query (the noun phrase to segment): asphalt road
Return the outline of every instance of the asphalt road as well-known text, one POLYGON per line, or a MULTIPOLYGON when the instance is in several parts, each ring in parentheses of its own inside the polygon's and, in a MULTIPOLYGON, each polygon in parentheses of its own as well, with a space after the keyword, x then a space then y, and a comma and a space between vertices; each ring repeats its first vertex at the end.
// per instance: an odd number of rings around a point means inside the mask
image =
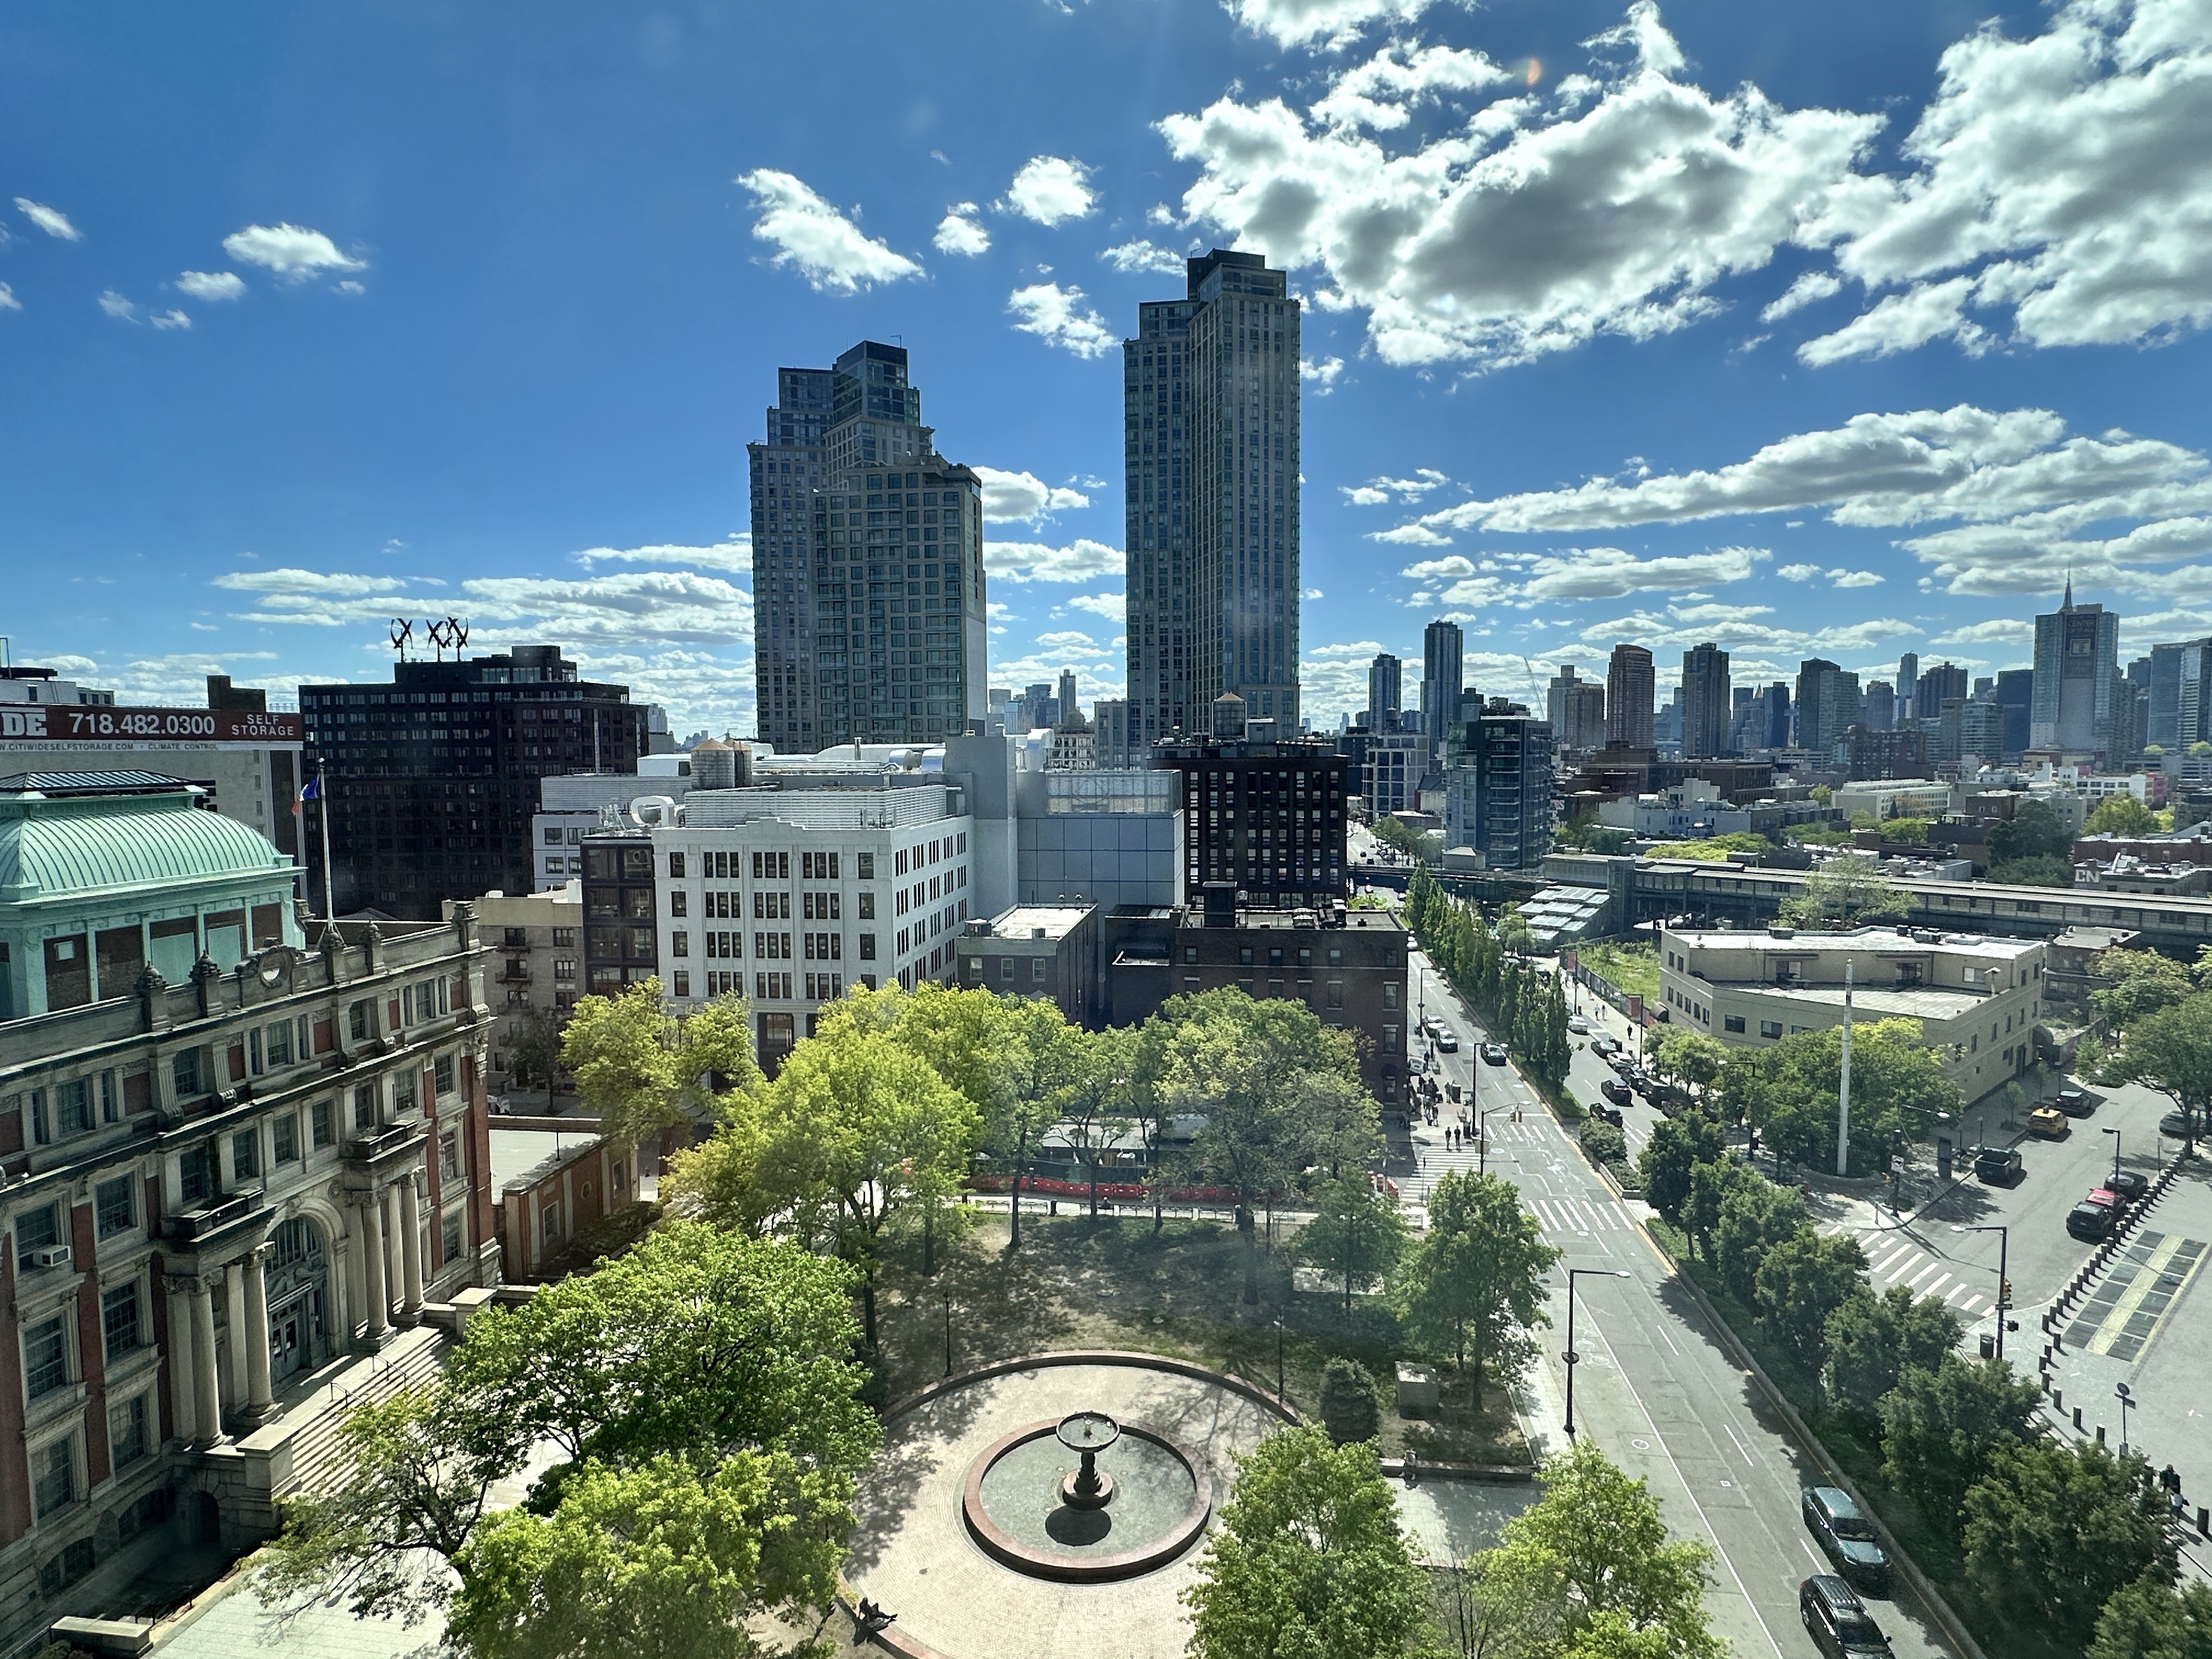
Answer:
MULTIPOLYGON (((1461 1038, 1461 1053, 1440 1058, 1444 1077, 1464 1084, 1480 1071, 1482 1106, 1510 1109, 1491 1119, 1490 1170, 1514 1181, 1551 1242, 1564 1252, 1551 1298, 1553 1328, 1540 1334, 1543 1354, 1528 1377, 1522 1409, 1539 1449, 1562 1443, 1566 1419, 1567 1269, 1590 1269, 1601 1277, 1577 1276, 1575 1425, 1630 1474, 1648 1481, 1672 1530, 1711 1543, 1718 1557, 1708 1601, 1715 1627, 1738 1656, 1795 1659, 1814 1651, 1798 1621, 1796 1594, 1803 1577, 1827 1568, 1800 1519, 1800 1489, 1819 1479, 1816 1466, 1672 1275, 1631 1218, 1510 1067, 1480 1066, 1474 1051, 1482 1034, 1417 954, 1413 965, 1429 1013, 1443 1017, 1461 1038)), ((1900 1659, 1951 1653, 1906 1591, 1874 1607, 1900 1659)), ((1439 1127, 1415 1131, 1416 1170, 1402 1185, 1416 1202, 1443 1170, 1474 1168, 1478 1152, 1445 1150, 1439 1127)), ((1579 1097, 1593 1094, 1603 1071, 1585 1051, 1576 1055, 1570 1085, 1579 1097)), ((1653 1114, 1639 1103, 1629 1109, 1632 1141, 1648 1133, 1653 1114)))

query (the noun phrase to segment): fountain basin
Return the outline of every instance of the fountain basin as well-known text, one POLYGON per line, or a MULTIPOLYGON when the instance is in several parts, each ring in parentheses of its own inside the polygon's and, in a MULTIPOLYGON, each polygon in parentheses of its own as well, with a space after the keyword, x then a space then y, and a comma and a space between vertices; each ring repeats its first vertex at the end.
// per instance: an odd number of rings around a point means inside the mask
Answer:
POLYGON ((963 1511, 970 1535, 993 1559, 1030 1576, 1061 1582, 1095 1583, 1133 1577, 1163 1566, 1187 1552, 1203 1532, 1211 1512, 1211 1481, 1203 1467, 1164 1436, 1133 1424, 1119 1424, 1111 1480, 1111 1504, 1085 1507, 1063 1500, 1077 1474, 1075 1457, 1059 1435, 1063 1419, 1056 1418, 1020 1427, 988 1447, 971 1464, 964 1484, 963 1511))

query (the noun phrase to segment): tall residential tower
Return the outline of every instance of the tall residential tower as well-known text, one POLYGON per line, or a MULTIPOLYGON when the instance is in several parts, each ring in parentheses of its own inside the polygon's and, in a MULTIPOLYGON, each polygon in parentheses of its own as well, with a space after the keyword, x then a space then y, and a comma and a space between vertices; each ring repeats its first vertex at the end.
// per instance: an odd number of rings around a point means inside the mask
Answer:
POLYGON ((1287 296, 1285 272, 1268 269, 1258 255, 1218 250, 1188 262, 1185 298, 1140 304, 1137 336, 1124 342, 1128 696, 1132 740, 1146 745, 1176 732, 1192 737, 1210 730, 1213 699, 1227 692, 1242 697, 1249 718, 1273 718, 1282 732, 1298 726, 1298 365, 1300 304, 1287 296))
POLYGON ((2030 748, 2033 750, 2081 757, 2105 751, 2111 744, 2115 684, 2119 678, 2117 648, 2118 617, 2099 605, 2075 605, 2069 580, 2060 611, 2035 617, 2030 748))
POLYGON ((1424 659, 1421 699, 1424 732, 1436 744, 1441 744, 1449 726, 1458 720, 1462 696, 1464 690, 1463 635, 1459 624, 1446 619, 1430 623, 1424 633, 1424 659))
POLYGON ((904 348, 864 341, 842 355, 830 369, 780 369, 778 404, 768 411, 766 441, 750 444, 758 723, 760 737, 781 752, 809 752, 844 742, 935 744, 985 716, 986 643, 980 483, 974 472, 937 454, 933 429, 921 422, 921 392, 909 384, 904 348))

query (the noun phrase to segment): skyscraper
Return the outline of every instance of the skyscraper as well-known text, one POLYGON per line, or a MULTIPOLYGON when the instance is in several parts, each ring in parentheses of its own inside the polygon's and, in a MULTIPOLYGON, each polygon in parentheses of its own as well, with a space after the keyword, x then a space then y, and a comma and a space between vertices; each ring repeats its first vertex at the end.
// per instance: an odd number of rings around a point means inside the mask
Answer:
POLYGON ((1831 661, 1816 658, 1802 662, 1796 686, 1797 746, 1826 757, 1860 716, 1860 699, 1857 676, 1831 661))
POLYGON ((2002 670, 1996 675, 1996 700, 2002 711, 2001 724, 2001 757, 2007 762, 2017 760, 2028 746, 2033 679, 2033 670, 2002 670))
POLYGON ((1402 664, 1397 656, 1385 653, 1376 655, 1369 670, 1368 724, 1374 732, 1380 732, 1395 730, 1401 708, 1402 664))
POLYGON ((1905 653, 1901 655, 1894 688, 1897 714, 1900 717, 1916 714, 1919 659, 1916 653, 1905 653))
POLYGON ((1125 448, 1128 680, 1133 733, 1147 744, 1174 732, 1194 736, 1208 730, 1213 698, 1228 691, 1243 698, 1249 718, 1273 718, 1282 732, 1298 726, 1298 302, 1287 297, 1285 275, 1253 254, 1217 250, 1187 262, 1185 298, 1140 304, 1137 337, 1124 342, 1125 448))
POLYGON ((1965 700, 1968 694, 1968 678, 1965 668, 1947 661, 1929 669, 1917 678, 1912 706, 1915 717, 1933 723, 1940 718, 1942 704, 1948 700, 1965 700))
POLYGON ((2119 618, 2099 605, 2075 605, 2069 580, 2060 610, 2035 617, 2033 702, 2031 717, 2030 748, 2033 750, 2084 755, 2102 751, 2109 746, 2115 683, 2118 679, 2117 641, 2119 618))
POLYGON ((1729 753, 1731 696, 1729 653, 1708 641, 1684 653, 1680 692, 1682 712, 1681 751, 1685 758, 1711 757, 1729 753))
POLYGON ((1547 714, 1556 747, 1562 751, 1598 748, 1605 740, 1606 719, 1604 687, 1579 679, 1572 665, 1563 665, 1558 675, 1548 684, 1547 696, 1547 714))
POLYGON ((2212 659, 2212 637, 2154 644, 2150 655, 2149 708, 2144 741, 2171 751, 2206 738, 2206 716, 2212 714, 2212 700, 2205 696, 2205 670, 2212 659))
POLYGON ((1652 653, 1644 647, 1623 643, 1615 646, 1609 660, 1606 695, 1606 733, 1608 748, 1648 750, 1653 748, 1656 678, 1652 653))
POLYGON ((1863 688, 1862 706, 1863 718, 1869 729, 1878 732, 1891 731, 1895 725, 1896 702, 1894 689, 1890 683, 1875 680, 1863 688))
POLYGON ((1429 623, 1424 634, 1424 666, 1420 696, 1424 732, 1435 743, 1442 741, 1447 727, 1457 719, 1461 696, 1464 690, 1462 631, 1457 623, 1444 619, 1429 623))
POLYGON ((846 742, 937 743, 986 714, 986 642, 980 482, 972 471, 937 454, 933 429, 921 423, 921 392, 908 382, 908 354, 902 347, 864 341, 842 355, 830 369, 781 368, 778 404, 768 411, 766 441, 750 445, 759 735, 779 750, 805 752, 846 742))

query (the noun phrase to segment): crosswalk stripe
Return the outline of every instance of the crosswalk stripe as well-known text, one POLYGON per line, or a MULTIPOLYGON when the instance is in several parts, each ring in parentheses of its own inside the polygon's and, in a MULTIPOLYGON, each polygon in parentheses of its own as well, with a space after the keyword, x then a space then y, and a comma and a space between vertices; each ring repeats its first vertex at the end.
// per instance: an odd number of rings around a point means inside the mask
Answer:
POLYGON ((1929 1297, 1936 1297, 1942 1290, 1943 1285, 1951 1281, 1951 1275, 1947 1273, 1927 1286, 1923 1293, 1929 1297))
POLYGON ((1905 1282, 1917 1291, 1919 1287, 1920 1281, 1939 1268, 1940 1262, 1930 1260, 1928 1265, 1905 1282))

